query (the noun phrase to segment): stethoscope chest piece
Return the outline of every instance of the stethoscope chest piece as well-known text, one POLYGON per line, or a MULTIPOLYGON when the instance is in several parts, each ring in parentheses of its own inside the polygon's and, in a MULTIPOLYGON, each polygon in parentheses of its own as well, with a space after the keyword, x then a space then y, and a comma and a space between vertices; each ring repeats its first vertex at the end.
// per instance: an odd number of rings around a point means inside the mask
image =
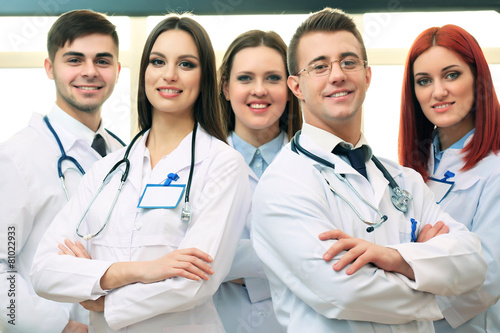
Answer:
POLYGON ((391 200, 394 206, 395 207, 402 212, 405 213, 408 211, 408 206, 411 200, 413 199, 411 194, 407 191, 400 188, 400 187, 396 187, 392 189, 394 194, 394 195, 391 196, 391 200))

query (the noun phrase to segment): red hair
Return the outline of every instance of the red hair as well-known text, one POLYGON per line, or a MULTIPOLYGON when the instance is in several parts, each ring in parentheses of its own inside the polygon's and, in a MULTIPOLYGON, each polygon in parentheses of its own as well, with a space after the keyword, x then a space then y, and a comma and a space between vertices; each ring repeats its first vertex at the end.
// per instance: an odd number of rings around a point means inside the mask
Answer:
POLYGON ((473 36, 463 29, 454 25, 446 25, 440 28, 434 27, 422 32, 416 39, 411 47, 406 61, 403 81, 399 137, 399 160, 402 165, 413 168, 423 176, 426 181, 428 177, 428 166, 434 126, 425 116, 415 95, 413 65, 416 59, 424 52, 435 45, 444 47, 452 51, 464 61, 470 68, 475 78, 475 100, 471 112, 475 112, 475 133, 472 139, 463 149, 465 153, 463 170, 468 170, 472 168, 491 151, 497 153, 500 148, 500 105, 494 89, 490 71, 483 53, 478 43, 473 36))

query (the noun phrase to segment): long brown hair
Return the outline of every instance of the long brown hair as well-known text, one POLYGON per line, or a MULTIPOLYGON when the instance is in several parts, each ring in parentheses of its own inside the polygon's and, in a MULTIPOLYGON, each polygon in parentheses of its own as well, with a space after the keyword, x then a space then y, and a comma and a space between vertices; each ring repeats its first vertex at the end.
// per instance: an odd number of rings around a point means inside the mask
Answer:
MULTIPOLYGON (((265 32, 260 30, 251 30, 238 36, 229 46, 224 55, 219 71, 219 100, 224 118, 225 126, 227 133, 234 131, 235 125, 235 115, 232 109, 230 101, 226 100, 224 93, 224 86, 229 80, 235 55, 243 49, 252 47, 265 46, 276 50, 281 56, 288 76, 289 74, 286 68, 286 55, 287 49, 286 45, 280 36, 276 33, 272 31, 265 32)), ((289 140, 302 127, 302 117, 300 112, 298 99, 294 96, 288 88, 288 98, 289 98, 284 111, 279 120, 279 125, 280 129, 288 134, 289 140)))
POLYGON ((215 54, 209 36, 203 27, 197 21, 185 16, 171 15, 159 22, 149 35, 143 50, 140 66, 140 71, 138 89, 138 110, 139 126, 140 130, 149 129, 152 125, 152 106, 147 98, 145 90, 145 73, 149 63, 149 57, 153 46, 160 34, 166 31, 175 29, 185 31, 191 35, 197 48, 199 54, 201 71, 200 89, 200 93, 194 105, 194 121, 199 123, 209 134, 225 142, 226 138, 222 123, 222 118, 219 105, 217 99, 217 80, 216 75, 215 54))

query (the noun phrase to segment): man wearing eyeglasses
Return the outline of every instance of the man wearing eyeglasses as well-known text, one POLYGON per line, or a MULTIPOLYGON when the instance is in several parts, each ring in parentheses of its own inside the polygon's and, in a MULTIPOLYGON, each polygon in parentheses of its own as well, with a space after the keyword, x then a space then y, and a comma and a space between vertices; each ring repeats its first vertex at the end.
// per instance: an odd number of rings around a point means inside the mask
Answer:
POLYGON ((327 8, 312 15, 297 29, 288 49, 288 68, 291 75, 288 79, 289 88, 300 99, 305 122, 300 136, 296 135, 267 169, 256 188, 253 204, 252 238, 257 253, 263 263, 270 282, 275 312, 280 323, 290 332, 434 332, 432 321, 442 317, 435 295, 451 296, 478 289, 485 279, 486 264, 482 255, 479 238, 439 209, 430 191, 416 172, 386 160, 372 160, 372 151, 361 131, 362 107, 371 79, 371 73, 361 35, 350 17, 341 11, 327 8))

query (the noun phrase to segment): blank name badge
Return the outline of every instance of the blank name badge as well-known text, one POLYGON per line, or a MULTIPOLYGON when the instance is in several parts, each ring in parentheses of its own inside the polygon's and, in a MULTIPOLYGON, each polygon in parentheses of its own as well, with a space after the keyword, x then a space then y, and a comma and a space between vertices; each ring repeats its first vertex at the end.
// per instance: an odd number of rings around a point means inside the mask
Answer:
POLYGON ((427 183, 426 183, 431 190, 434 194, 436 201, 437 204, 440 204, 441 202, 447 195, 451 190, 454 184, 455 183, 450 181, 444 180, 438 180, 431 177, 430 177, 427 183))
POLYGON ((185 189, 185 184, 166 185, 162 184, 148 184, 145 189, 138 204, 138 208, 145 208, 149 209, 158 208, 174 208, 177 206, 181 199, 185 189))

